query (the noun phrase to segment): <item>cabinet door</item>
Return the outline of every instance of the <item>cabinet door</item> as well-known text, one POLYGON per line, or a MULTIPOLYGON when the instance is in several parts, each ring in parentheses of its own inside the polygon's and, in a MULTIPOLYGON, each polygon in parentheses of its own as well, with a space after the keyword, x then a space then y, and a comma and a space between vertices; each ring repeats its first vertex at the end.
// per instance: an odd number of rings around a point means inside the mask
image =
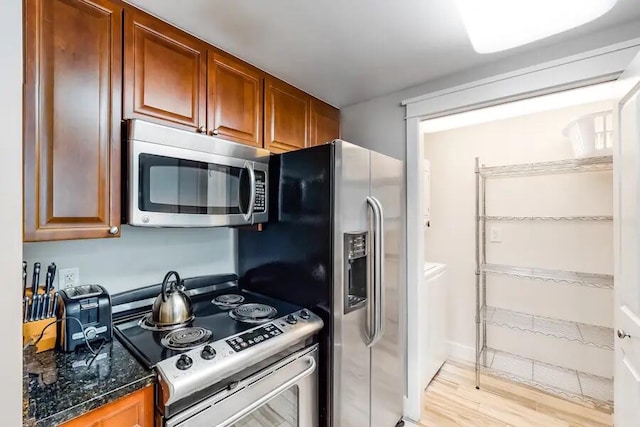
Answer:
POLYGON ((207 127, 211 135, 215 135, 251 146, 262 147, 263 91, 263 76, 260 71, 248 65, 222 54, 209 50, 208 59, 208 89, 207 108, 208 114, 207 127))
POLYGON ((265 148, 273 152, 279 153, 309 147, 310 99, 309 95, 283 82, 268 76, 265 80, 265 148))
POLYGON ((311 101, 311 118, 310 129, 311 133, 310 140, 310 145, 313 146, 322 144, 340 138, 340 114, 339 110, 319 100, 312 98, 311 101))
POLYGON ((197 39, 155 18, 128 7, 125 11, 124 46, 124 113, 125 119, 134 118, 148 119, 194 129, 205 126, 206 102, 206 45, 197 39))
POLYGON ((148 387, 128 395, 120 399, 96 409, 90 412, 61 425, 61 427, 154 427, 154 408, 153 385, 148 387))
POLYGON ((120 180, 122 8, 106 0, 25 0, 24 165, 24 241, 56 240, 115 236, 119 234, 120 208, 120 180))

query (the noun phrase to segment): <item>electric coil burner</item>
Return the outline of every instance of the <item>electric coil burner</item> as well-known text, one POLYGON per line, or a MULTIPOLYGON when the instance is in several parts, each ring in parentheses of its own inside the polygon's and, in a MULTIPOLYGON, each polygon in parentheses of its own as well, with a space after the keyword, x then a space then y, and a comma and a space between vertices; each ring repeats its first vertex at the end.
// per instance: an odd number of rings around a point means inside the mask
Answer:
POLYGON ((222 308, 235 308, 241 304, 245 301, 245 297, 241 295, 237 294, 226 294, 215 297, 212 302, 216 305, 222 308))
POLYGON ((265 304, 253 303, 249 303, 240 305, 229 312, 229 316, 235 320, 246 323, 257 324, 263 323, 277 317, 278 311, 273 307, 265 304))
POLYGON ((139 320, 138 325, 142 328, 147 330, 159 332, 160 331, 168 331, 173 330, 184 327, 193 321, 195 316, 191 316, 188 320, 182 323, 177 324, 165 325, 158 324, 153 321, 151 312, 143 317, 139 320))
POLYGON ((176 330, 170 332, 161 339, 161 344, 167 348, 173 350, 188 350, 199 346, 200 345, 207 343, 212 335, 211 331, 207 329, 199 327, 188 327, 176 330))

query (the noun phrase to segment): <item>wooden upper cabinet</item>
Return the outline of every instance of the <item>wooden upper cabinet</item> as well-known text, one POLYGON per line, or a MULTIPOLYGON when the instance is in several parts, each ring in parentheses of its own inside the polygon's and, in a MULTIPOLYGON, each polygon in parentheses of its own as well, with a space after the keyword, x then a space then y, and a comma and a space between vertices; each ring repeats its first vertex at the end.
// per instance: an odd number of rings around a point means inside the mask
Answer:
POLYGON ((210 50, 208 54, 208 86, 207 109, 207 127, 209 135, 215 135, 241 143, 261 148, 263 144, 262 132, 263 114, 263 74, 257 69, 223 54, 210 50))
POLYGON ((196 129, 206 126, 206 58, 207 44, 151 16, 132 8, 127 8, 125 12, 124 35, 124 119, 141 118, 196 129))
POLYGON ((61 425, 61 427, 154 427, 154 405, 153 386, 148 386, 143 389, 96 409, 61 425))
POLYGON ((122 7, 106 0, 25 0, 25 28, 24 147, 24 240, 32 241, 106 237, 119 235, 120 215, 120 145, 121 131, 122 7))
POLYGON ((310 139, 310 145, 313 146, 323 144, 340 138, 340 111, 337 109, 325 103, 314 98, 311 99, 310 116, 311 117, 310 130, 311 134, 310 139))
POLYGON ((277 153, 295 150, 310 146, 309 140, 310 134, 309 130, 310 118, 310 96, 296 88, 272 77, 266 77, 265 82, 265 103, 264 148, 277 153))

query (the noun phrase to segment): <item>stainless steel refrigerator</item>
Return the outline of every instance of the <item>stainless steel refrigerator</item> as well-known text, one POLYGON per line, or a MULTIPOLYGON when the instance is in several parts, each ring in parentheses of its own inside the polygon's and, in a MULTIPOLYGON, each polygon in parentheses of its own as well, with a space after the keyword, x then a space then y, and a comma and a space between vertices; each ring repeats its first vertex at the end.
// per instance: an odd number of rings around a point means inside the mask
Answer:
POLYGON ((305 306, 323 318, 325 326, 319 338, 321 350, 320 367, 320 425, 339 427, 393 427, 401 420, 405 385, 406 297, 404 278, 404 167, 400 161, 337 139, 329 144, 274 156, 270 164, 269 189, 269 221, 261 231, 241 230, 238 235, 238 266, 241 287, 305 306))

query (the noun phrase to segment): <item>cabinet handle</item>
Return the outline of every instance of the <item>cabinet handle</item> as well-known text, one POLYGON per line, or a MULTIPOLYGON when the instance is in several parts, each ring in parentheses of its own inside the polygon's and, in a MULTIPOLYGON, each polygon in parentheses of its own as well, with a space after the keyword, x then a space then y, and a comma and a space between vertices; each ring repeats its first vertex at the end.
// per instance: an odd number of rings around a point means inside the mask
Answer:
POLYGON ((206 134, 206 128, 204 126, 200 126, 197 130, 198 133, 202 134, 206 134))
POLYGON ((214 136, 219 135, 219 131, 218 129, 214 129, 210 131, 210 135, 214 136))
POLYGON ((119 232, 119 228, 117 226, 113 226, 108 230, 109 234, 114 235, 115 235, 119 232))
POLYGON ((630 338, 631 336, 625 332, 625 331, 621 329, 617 329, 617 334, 618 338, 622 339, 626 338, 630 338))

